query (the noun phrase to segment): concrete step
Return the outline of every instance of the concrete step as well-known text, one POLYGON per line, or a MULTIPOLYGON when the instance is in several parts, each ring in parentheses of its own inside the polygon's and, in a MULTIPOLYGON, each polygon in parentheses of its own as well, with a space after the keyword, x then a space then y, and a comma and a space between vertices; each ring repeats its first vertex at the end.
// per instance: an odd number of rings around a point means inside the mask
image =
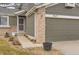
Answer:
POLYGON ((26 34, 24 33, 17 33, 18 36, 24 36, 26 34))
POLYGON ((33 43, 24 36, 18 36, 18 39, 21 44, 23 48, 26 47, 33 45, 33 43))
POLYGON ((36 44, 32 43, 29 39, 24 36, 17 36, 17 37, 23 48, 27 48, 38 47, 42 47, 42 44, 36 44))

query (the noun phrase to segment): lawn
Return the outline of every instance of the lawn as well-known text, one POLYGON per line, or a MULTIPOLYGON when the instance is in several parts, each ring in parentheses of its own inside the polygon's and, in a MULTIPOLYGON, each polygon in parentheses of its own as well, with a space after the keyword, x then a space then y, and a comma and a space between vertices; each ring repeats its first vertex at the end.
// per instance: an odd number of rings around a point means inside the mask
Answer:
POLYGON ((25 50, 30 51, 31 54, 34 55, 63 55, 63 54, 60 50, 53 48, 53 49, 49 51, 45 51, 42 47, 40 48, 41 47, 37 48, 30 48, 25 50))
POLYGON ((0 55, 25 55, 29 54, 27 51, 16 49, 13 47, 11 47, 9 43, 5 40, 0 40, 0 55))
POLYGON ((39 48, 31 48, 25 49, 21 48, 20 50, 20 48, 16 48, 15 45, 9 44, 10 43, 6 40, 1 40, 0 38, 0 55, 62 55, 61 51, 57 50, 58 49, 53 49, 50 51, 46 51, 42 48, 41 47, 39 48))

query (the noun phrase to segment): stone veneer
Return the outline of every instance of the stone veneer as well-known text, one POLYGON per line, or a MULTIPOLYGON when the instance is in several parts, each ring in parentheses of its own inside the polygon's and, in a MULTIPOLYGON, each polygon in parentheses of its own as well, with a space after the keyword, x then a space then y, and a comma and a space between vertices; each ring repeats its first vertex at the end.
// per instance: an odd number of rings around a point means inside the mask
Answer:
POLYGON ((36 40, 36 43, 41 43, 45 42, 45 8, 43 7, 38 9, 37 9, 35 13, 35 21, 36 25, 35 23, 36 29, 35 33, 36 32, 35 38, 36 40))

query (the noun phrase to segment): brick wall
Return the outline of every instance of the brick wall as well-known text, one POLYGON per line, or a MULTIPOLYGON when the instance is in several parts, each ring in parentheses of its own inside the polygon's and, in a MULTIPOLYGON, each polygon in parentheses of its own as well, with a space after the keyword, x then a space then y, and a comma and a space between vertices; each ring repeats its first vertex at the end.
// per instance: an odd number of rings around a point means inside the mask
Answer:
POLYGON ((13 26, 9 27, 3 27, 5 28, 1 27, 0 30, 0 36, 6 35, 4 34, 7 32, 16 32, 17 30, 16 26, 13 26))
POLYGON ((41 43, 45 42, 45 8, 43 7, 41 8, 38 9, 38 11, 37 9, 35 14, 36 20, 35 18, 36 24, 36 37, 35 38, 37 43, 41 43))

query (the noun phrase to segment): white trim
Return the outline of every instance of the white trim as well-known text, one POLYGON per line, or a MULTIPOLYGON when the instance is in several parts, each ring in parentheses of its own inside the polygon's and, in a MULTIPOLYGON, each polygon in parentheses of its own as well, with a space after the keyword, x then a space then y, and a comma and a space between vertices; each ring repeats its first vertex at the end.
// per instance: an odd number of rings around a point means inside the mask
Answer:
POLYGON ((0 27, 9 27, 11 26, 4 25, 0 25, 0 27))
POLYGON ((35 9, 36 11, 36 6, 32 7, 25 15, 27 16, 33 12, 35 9))
POLYGON ((34 31, 35 33, 34 34, 36 40, 36 34, 37 36, 36 31, 36 13, 34 13, 34 31))
POLYGON ((72 19, 79 19, 79 16, 72 16, 64 15, 60 15, 50 14, 46 14, 45 17, 52 18, 61 18, 72 19))
MULTIPOLYGON (((41 7, 48 6, 48 5, 52 4, 52 3, 44 3, 45 4, 39 5, 37 6, 37 8, 41 8, 41 7)), ((54 3, 53 3, 54 4, 54 3)))
POLYGON ((9 21, 9 16, 7 16, 7 25, 10 26, 9 21))
POLYGON ((17 15, 17 33, 19 33, 19 28, 18 23, 19 19, 17 15))
POLYGON ((75 3, 65 3, 65 7, 75 7, 75 3))
POLYGON ((46 3, 48 4, 44 4, 37 6, 32 7, 25 15, 27 16, 35 11, 36 9, 47 5, 51 3, 46 3))
POLYGON ((45 6, 45 8, 52 6, 59 4, 60 3, 46 3, 44 4, 32 7, 25 15, 27 16, 34 12, 36 9, 40 8, 45 6))
POLYGON ((0 27, 10 27, 9 20, 9 16, 0 16, 2 17, 6 17, 7 19, 7 25, 0 25, 0 27))
POLYGON ((24 21, 24 25, 23 23, 24 26, 23 31, 19 31, 19 16, 17 16, 17 33, 23 33, 25 30, 25 18, 24 21))
MULTIPOLYGON (((26 18, 24 18, 24 33, 25 31, 25 22, 26 18)), ((25 15, 25 17, 26 17, 26 16, 25 15)))
POLYGON ((19 15, 25 12, 25 10, 21 10, 14 13, 17 15, 19 15))
POLYGON ((35 40, 35 37, 28 35, 27 35, 29 38, 35 40))
POLYGON ((58 4, 60 3, 52 3, 48 5, 44 8, 46 8, 57 5, 58 4))

